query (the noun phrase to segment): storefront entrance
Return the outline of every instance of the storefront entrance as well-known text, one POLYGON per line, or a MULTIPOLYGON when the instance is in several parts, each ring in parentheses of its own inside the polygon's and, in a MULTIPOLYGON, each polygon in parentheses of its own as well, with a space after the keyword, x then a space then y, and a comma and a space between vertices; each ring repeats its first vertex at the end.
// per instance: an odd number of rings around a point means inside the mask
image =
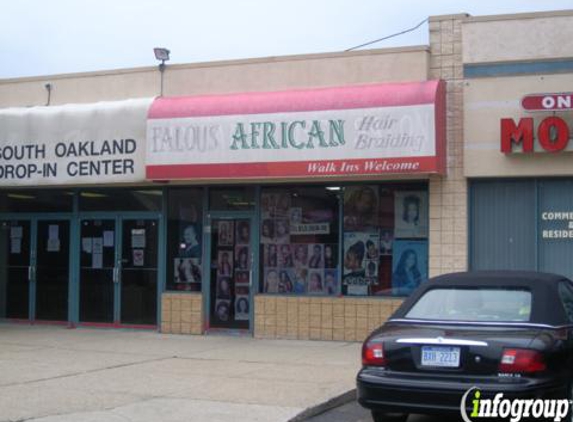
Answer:
POLYGON ((250 213, 234 212, 229 212, 210 216, 208 223, 210 230, 210 242, 208 262, 210 262, 209 281, 209 298, 208 314, 210 330, 225 330, 225 329, 250 331, 252 315, 252 280, 257 278, 253 272, 256 268, 254 261, 253 241, 256 237, 252 218, 250 213))
POLYGON ((111 217, 103 215, 100 217, 80 218, 80 263, 79 286, 79 323, 85 325, 120 325, 150 327, 157 326, 159 219, 149 217, 111 217))
POLYGON ((62 322, 68 321, 68 311, 70 260, 70 219, 51 217, 45 219, 41 217, 26 219, 8 219, 0 221, 0 318, 19 320, 62 322))

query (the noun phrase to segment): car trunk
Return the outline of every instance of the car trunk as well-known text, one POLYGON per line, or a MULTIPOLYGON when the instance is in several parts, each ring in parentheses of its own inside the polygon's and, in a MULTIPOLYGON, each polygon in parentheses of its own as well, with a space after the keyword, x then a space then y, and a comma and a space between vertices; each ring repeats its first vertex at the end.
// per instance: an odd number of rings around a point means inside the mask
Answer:
POLYGON ((440 325, 389 323, 379 332, 384 338, 384 354, 387 362, 386 366, 389 370, 405 372, 450 373, 461 373, 469 375, 486 375, 497 374, 504 348, 526 348, 539 333, 539 329, 515 327, 511 328, 482 325, 452 325, 448 324, 440 325))

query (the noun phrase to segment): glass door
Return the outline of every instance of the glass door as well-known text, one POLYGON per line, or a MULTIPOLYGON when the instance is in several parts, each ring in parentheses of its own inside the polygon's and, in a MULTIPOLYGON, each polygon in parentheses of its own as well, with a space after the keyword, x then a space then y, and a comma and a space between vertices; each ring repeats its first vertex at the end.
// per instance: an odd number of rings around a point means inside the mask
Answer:
POLYGON ((32 267, 32 277, 35 283, 35 319, 50 321, 68 321, 68 304, 70 261, 70 220, 37 220, 36 258, 35 263, 32 267))
POLYGON ((159 220, 155 218, 129 218, 125 217, 111 218, 102 217, 102 219, 81 219, 80 291, 79 309, 80 323, 91 324, 141 326, 153 326, 157 325, 158 277, 158 243, 159 237, 158 228, 159 220))
POLYGON ((210 263, 209 324, 211 328, 249 330, 251 315, 251 284, 253 264, 252 236, 252 218, 212 218, 210 224, 211 229, 210 254, 210 263))
POLYGON ((121 305, 120 320, 122 324, 137 325, 148 325, 155 326, 157 322, 157 306, 158 296, 157 292, 158 264, 158 219, 122 219, 122 242, 120 269, 120 286, 121 305))
POLYGON ((79 317, 80 323, 105 323, 112 324, 115 320, 115 285, 119 278, 116 268, 116 219, 83 219, 80 225, 80 268, 79 317))
POLYGON ((32 278, 31 247, 31 222, 27 220, 14 220, 10 221, 0 221, 0 318, 17 319, 29 320, 30 316, 30 286, 32 278))

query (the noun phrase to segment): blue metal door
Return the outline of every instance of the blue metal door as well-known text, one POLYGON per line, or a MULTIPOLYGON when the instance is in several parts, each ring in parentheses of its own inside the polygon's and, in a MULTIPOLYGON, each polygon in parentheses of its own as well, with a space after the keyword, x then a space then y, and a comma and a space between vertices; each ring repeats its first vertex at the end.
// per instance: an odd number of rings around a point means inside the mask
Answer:
POLYGON ((530 180, 510 180, 508 181, 472 181, 470 185, 470 269, 477 270, 517 269, 524 270, 536 270, 536 189, 535 182, 530 180))

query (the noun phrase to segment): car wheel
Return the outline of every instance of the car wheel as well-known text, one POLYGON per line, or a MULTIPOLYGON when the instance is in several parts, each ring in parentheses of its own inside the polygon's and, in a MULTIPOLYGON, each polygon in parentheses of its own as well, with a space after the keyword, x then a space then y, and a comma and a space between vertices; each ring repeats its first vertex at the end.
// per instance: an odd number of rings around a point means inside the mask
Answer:
POLYGON ((388 413, 377 411, 372 411, 372 418, 374 422, 404 422, 408 419, 408 414, 402 413, 388 413))

